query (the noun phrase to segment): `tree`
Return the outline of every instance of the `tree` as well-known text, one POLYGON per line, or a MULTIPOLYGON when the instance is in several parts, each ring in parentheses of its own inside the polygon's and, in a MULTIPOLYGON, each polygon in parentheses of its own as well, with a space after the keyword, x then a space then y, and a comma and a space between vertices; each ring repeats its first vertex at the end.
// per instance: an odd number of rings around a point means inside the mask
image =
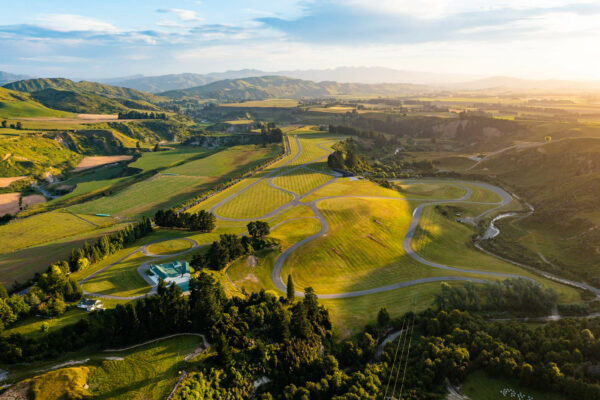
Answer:
POLYGON ((154 152, 160 151, 160 147, 159 143, 156 143, 153 149, 154 152))
POLYGON ((268 223, 264 221, 254 221, 247 224, 248 233, 255 239, 262 239, 270 233, 270 228, 268 223))
POLYGON ((295 292, 294 285, 293 283, 291 274, 288 275, 287 284, 287 299, 289 302, 293 302, 295 297, 295 292))
POLYGON ((8 293, 4 286, 0 282, 0 299, 4 299, 8 297, 8 293))
POLYGON ((136 142, 136 147, 138 150, 141 149, 141 146, 139 141, 136 142))
POLYGON ((16 124, 16 129, 21 130, 22 128, 22 124, 19 120, 16 124))
POLYGON ((383 328, 383 327, 387 326, 390 320, 390 315, 386 307, 382 307, 379 311, 377 319, 378 325, 383 328))
POLYGON ((2 128, 7 128, 7 124, 8 125, 6 120, 3 120, 1 124, 2 128))
POLYGON ((4 299, 0 299, 0 332, 5 327, 11 324, 17 320, 17 316, 13 312, 12 308, 10 306, 4 299))

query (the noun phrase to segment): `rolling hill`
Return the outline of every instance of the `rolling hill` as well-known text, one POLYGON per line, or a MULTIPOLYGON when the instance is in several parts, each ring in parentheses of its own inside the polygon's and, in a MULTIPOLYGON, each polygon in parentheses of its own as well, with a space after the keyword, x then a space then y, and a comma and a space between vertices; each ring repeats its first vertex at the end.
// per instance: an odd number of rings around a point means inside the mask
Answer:
POLYGON ((18 91, 31 93, 49 89, 69 91, 80 94, 86 94, 115 99, 123 99, 139 101, 144 101, 150 103, 159 103, 165 100, 164 98, 151 94, 132 89, 108 85, 94 82, 84 81, 76 82, 63 78, 39 78, 19 81, 10 83, 4 86, 5 88, 18 91))
POLYGON ((35 100, 28 94, 7 89, 0 87, 0 117, 3 118, 28 117, 65 117, 69 115, 68 113, 48 108, 35 100))
POLYGON ((372 84, 340 83, 331 81, 317 82, 291 78, 283 76, 264 76, 239 79, 228 79, 215 82, 202 86, 181 90, 163 92, 161 95, 174 99, 190 98, 209 99, 225 102, 231 102, 253 100, 262 100, 272 98, 315 98, 331 96, 348 95, 405 95, 419 93, 427 90, 427 86, 407 84, 372 84))
POLYGON ((481 162, 473 171, 497 177, 504 182, 522 198, 533 205, 535 211, 530 217, 506 223, 496 244, 500 249, 510 249, 524 245, 538 262, 543 261, 540 265, 555 272, 582 278, 594 284, 599 284, 600 246, 600 213, 597 206, 600 193, 600 139, 590 138, 578 138, 557 140, 546 144, 524 148, 516 147, 500 153, 481 162))

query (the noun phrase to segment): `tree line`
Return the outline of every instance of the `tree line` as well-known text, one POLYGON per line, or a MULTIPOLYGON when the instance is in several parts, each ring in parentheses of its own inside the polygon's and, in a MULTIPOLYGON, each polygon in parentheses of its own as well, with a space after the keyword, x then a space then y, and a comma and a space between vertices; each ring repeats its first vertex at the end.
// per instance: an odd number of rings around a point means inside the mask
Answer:
POLYGON ((118 119, 158 119, 167 120, 168 118, 167 113, 144 112, 132 110, 133 111, 118 112, 118 119))
POLYGON ((495 311, 509 311, 521 313, 529 313, 548 315, 557 300, 557 293, 551 288, 544 289, 536 282, 520 278, 514 278, 501 281, 487 283, 476 285, 470 282, 460 286, 453 286, 443 283, 440 293, 436 295, 434 301, 438 308, 446 310, 495 311))
POLYGON ((205 232, 209 232, 215 229, 216 218, 213 213, 203 210, 196 213, 176 212, 172 209, 162 210, 162 209, 155 212, 154 221, 158 226, 165 227, 183 228, 191 230, 195 230, 205 232))

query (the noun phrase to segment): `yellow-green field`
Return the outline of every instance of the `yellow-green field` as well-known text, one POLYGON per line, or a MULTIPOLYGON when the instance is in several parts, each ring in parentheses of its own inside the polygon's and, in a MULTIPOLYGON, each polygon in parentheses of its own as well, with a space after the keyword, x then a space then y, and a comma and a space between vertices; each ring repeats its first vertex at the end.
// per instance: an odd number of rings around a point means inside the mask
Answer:
POLYGON ((85 282, 82 286, 85 291, 100 294, 107 294, 124 297, 129 296, 138 296, 146 293, 151 289, 148 285, 138 273, 137 268, 142 263, 151 261, 152 259, 137 253, 132 256, 115 265, 93 278, 85 282))
POLYGON ((331 180, 332 177, 324 174, 303 168, 295 169, 272 180, 275 185, 298 194, 303 194, 331 180))
POLYGON ((283 205, 289 201, 293 200, 293 196, 288 193, 283 192, 268 185, 267 181, 261 181, 230 201, 215 210, 218 215, 228 218, 258 218, 272 210, 283 205))
POLYGON ((172 239, 174 240, 163 241, 158 243, 150 244, 146 249, 149 254, 160 255, 166 255, 178 253, 188 250, 192 247, 192 243, 188 241, 180 239, 172 239))

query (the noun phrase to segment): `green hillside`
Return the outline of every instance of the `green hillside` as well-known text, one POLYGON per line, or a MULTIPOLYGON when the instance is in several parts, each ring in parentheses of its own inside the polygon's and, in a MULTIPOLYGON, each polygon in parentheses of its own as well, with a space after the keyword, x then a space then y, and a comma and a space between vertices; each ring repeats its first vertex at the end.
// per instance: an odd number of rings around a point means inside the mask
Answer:
POLYGON ((315 98, 338 95, 390 95, 411 94, 423 89, 421 85, 401 84, 364 84, 331 82, 333 81, 316 82, 279 76, 265 76, 263 77, 253 77, 241 79, 228 79, 215 82, 202 86, 181 90, 168 91, 160 94, 173 99, 195 98, 213 99, 226 102, 253 100, 262 100, 272 98, 291 98, 295 99, 307 97, 315 98))
POLYGON ((118 87, 94 82, 85 81, 75 82, 68 79, 60 78, 39 78, 19 81, 10 83, 3 87, 13 90, 30 93, 37 92, 47 89, 66 90, 81 94, 90 94, 110 98, 116 98, 132 100, 140 100, 152 103, 158 103, 164 101, 165 99, 155 95, 127 88, 118 87))
POLYGON ((600 249, 598 245, 600 241, 600 213, 597 206, 600 193, 600 139, 580 138, 578 139, 564 139, 533 147, 507 150, 479 164, 474 171, 482 174, 495 176, 507 184, 521 197, 534 206, 535 212, 529 218, 504 221, 501 227, 502 234, 491 243, 500 250, 512 249, 514 255, 515 248, 525 246, 519 250, 540 266, 558 273, 569 274, 599 284, 600 249), (547 260, 543 260, 540 254, 547 260))
POLYGON ((30 117, 65 117, 69 116, 69 113, 55 110, 48 108, 36 101, 28 94, 10 90, 0 87, 0 117, 3 118, 30 117))
POLYGON ((48 172, 56 175, 65 169, 75 167, 82 157, 80 154, 76 153, 61 145, 58 141, 47 138, 33 136, 31 137, 21 137, 14 140, 0 141, 0 177, 7 177, 25 175, 35 175, 41 177, 48 172))
POLYGON ((59 90, 51 88, 41 90, 31 93, 31 97, 46 106, 51 108, 68 111, 76 113, 116 113, 129 110, 124 105, 115 100, 102 97, 97 95, 77 93, 72 91, 63 90, 59 90))

